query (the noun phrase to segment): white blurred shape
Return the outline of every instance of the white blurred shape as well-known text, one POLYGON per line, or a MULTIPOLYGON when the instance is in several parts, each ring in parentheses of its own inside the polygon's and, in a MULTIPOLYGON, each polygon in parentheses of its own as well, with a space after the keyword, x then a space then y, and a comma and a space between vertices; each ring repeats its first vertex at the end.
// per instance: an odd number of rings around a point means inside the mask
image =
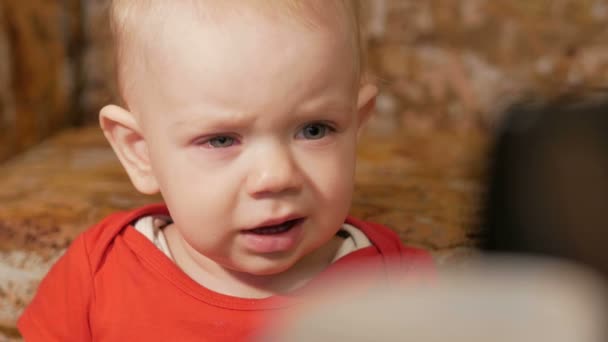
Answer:
POLYGON ((336 292, 335 301, 327 300, 307 311, 296 313, 282 334, 269 341, 370 341, 479 342, 549 341, 554 342, 602 342, 607 340, 604 329, 606 318, 606 290, 604 282, 595 274, 578 266, 549 260, 516 258, 518 259, 496 259, 481 261, 464 270, 448 272, 440 277, 435 286, 417 287, 412 286, 399 289, 374 291, 363 297, 347 298, 336 292))

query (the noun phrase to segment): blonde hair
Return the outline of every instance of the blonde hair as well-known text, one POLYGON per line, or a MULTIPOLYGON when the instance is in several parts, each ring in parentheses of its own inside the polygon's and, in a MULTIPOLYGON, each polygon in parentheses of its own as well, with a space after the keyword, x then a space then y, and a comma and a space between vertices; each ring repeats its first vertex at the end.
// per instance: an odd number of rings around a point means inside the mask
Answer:
MULTIPOLYGON (((181 2, 189 1, 195 8, 199 9, 198 14, 208 17, 213 17, 213 12, 232 10, 236 11, 240 8, 237 4, 247 5, 263 13, 271 13, 289 19, 297 20, 309 25, 318 25, 319 15, 323 15, 324 8, 320 5, 330 3, 346 13, 352 35, 352 43, 354 51, 355 72, 359 78, 363 72, 364 66, 364 53, 361 40, 360 17, 360 7, 359 0, 220 0, 177 0, 181 2)), ((109 11, 110 25, 114 41, 116 72, 120 94, 124 97, 125 90, 124 75, 127 63, 122 63, 126 53, 124 48, 132 37, 129 33, 135 30, 135 20, 144 20, 149 16, 165 10, 166 9, 158 5, 167 1, 153 0, 110 0, 109 11)), ((327 18, 332 21, 336 18, 327 18)))

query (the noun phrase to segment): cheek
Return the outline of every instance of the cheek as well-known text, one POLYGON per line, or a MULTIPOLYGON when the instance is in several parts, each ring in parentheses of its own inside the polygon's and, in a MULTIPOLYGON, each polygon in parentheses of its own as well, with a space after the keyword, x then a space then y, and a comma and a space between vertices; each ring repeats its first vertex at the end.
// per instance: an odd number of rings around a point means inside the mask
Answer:
POLYGON ((235 195, 234 191, 237 180, 232 171, 225 169, 219 170, 193 159, 193 155, 187 151, 176 149, 167 148, 155 150, 156 153, 151 154, 156 177, 159 184, 163 198, 177 223, 190 221, 203 222, 217 225, 219 221, 228 222, 230 212, 235 203, 235 195))
POLYGON ((349 141, 343 141, 337 143, 332 149, 321 153, 313 153, 307 156, 308 160, 303 162, 307 177, 312 184, 317 194, 321 196, 323 200, 330 202, 334 205, 339 205, 339 202, 343 202, 350 203, 351 197, 353 191, 356 154, 354 144, 349 141))

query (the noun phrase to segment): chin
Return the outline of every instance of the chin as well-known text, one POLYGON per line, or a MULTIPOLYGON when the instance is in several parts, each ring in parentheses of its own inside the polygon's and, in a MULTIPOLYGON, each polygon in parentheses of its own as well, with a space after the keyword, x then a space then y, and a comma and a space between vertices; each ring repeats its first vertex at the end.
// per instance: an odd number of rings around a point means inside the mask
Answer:
POLYGON ((260 257, 250 263, 246 265, 240 265, 243 267, 239 267, 239 271, 245 273, 256 276, 269 276, 279 274, 285 272, 295 265, 298 259, 290 260, 282 260, 269 258, 264 258, 260 257))

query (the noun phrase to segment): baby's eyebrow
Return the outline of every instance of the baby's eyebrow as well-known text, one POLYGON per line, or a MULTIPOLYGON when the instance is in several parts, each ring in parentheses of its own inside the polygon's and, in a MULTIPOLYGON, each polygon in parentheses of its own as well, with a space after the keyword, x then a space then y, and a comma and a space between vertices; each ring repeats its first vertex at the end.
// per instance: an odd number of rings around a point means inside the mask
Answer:
POLYGON ((302 106, 295 112, 304 113, 308 113, 315 114, 320 112, 333 113, 339 114, 342 113, 347 113, 353 111, 355 108, 354 103, 340 102, 320 102, 320 103, 308 105, 309 106, 302 106))
MULTIPOLYGON (((239 112, 235 111, 226 112, 219 110, 211 110, 204 113, 199 112, 179 113, 175 113, 176 117, 173 122, 169 124, 169 129, 183 134, 194 134, 208 130, 245 130, 252 127, 256 121, 261 117, 252 113, 239 112)), ((311 103, 302 105, 292 111, 292 118, 297 120, 310 119, 336 118, 352 113, 355 108, 353 103, 338 101, 319 101, 315 103, 311 103)))
POLYGON ((242 113, 235 113, 237 112, 228 113, 212 112, 192 114, 190 115, 184 115, 184 117, 176 120, 170 125, 172 129, 198 130, 206 128, 224 127, 228 128, 241 127, 247 127, 251 125, 254 119, 253 115, 249 115, 242 113))

